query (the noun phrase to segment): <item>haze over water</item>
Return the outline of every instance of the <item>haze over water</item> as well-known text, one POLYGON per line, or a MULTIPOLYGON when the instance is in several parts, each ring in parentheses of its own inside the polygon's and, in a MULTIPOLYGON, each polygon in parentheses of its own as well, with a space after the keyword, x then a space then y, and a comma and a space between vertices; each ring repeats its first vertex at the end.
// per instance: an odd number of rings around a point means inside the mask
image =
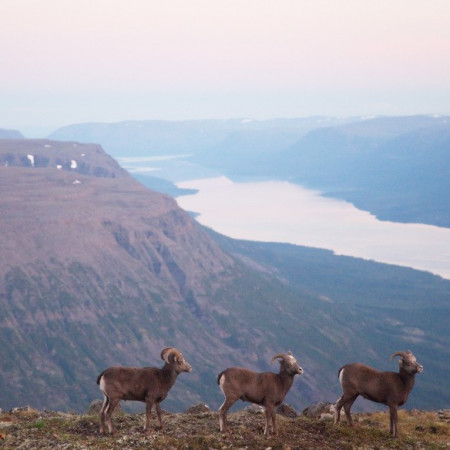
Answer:
POLYGON ((238 183, 224 177, 180 181, 177 186, 181 188, 197 189, 199 193, 177 197, 178 204, 185 210, 198 213, 197 221, 231 238, 268 242, 281 242, 333 250, 336 254, 351 256, 428 271, 450 280, 450 229, 420 224, 407 224, 381 221, 369 213, 358 209, 348 202, 324 197, 315 192, 287 182, 277 181, 252 182, 238 183))

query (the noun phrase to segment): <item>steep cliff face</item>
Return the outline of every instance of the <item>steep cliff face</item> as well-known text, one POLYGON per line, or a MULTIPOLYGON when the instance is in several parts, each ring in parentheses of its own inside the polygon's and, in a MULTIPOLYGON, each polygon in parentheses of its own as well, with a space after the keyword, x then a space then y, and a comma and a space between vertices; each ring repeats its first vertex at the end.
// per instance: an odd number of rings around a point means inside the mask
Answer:
POLYGON ((180 325, 190 317, 199 318, 210 294, 214 291, 214 280, 233 268, 234 263, 172 198, 145 189, 124 171, 97 146, 41 141, 24 141, 20 145, 0 140, 0 249, 0 327, 1 351, 0 383, 10 403, 30 402, 44 406, 43 398, 60 406, 85 404, 94 387, 86 389, 86 384, 92 384, 97 373, 109 364, 134 364, 139 365, 160 364, 156 359, 164 345, 178 345, 184 350, 195 348, 195 340, 215 340, 207 331, 200 332, 186 345, 183 340, 190 329, 199 325, 180 325))
POLYGON ((4 139, 0 138, 0 166, 9 167, 49 168, 97 177, 109 177, 113 178, 122 177, 129 177, 128 173, 120 167, 118 163, 104 152, 100 145, 92 144, 80 144, 76 142, 59 142, 43 139, 4 139))
POLYGON ((94 265, 101 276, 145 276, 155 288, 172 287, 171 297, 183 296, 185 291, 199 284, 203 278, 222 271, 231 261, 178 205, 173 199, 147 190, 130 177, 102 179, 47 168, 34 170, 19 168, 1 167, 2 217, 2 253, 1 266, 25 265, 36 261, 47 262, 56 259, 61 262, 77 261, 84 264, 94 265))

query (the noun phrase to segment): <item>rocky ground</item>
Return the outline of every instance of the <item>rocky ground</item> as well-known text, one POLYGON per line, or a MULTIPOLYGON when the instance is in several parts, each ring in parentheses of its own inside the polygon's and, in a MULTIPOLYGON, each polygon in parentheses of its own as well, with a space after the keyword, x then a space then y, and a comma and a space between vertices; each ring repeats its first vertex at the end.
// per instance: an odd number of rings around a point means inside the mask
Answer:
POLYGON ((113 436, 100 434, 98 428, 98 415, 91 413, 83 415, 49 411, 39 411, 26 407, 0 413, 0 449, 144 449, 324 449, 437 449, 450 448, 450 410, 435 412, 413 411, 401 411, 399 415, 400 437, 393 440, 389 435, 387 413, 355 414, 356 427, 352 429, 345 424, 334 426, 331 418, 316 419, 304 416, 290 417, 278 415, 279 437, 263 438, 264 415, 257 409, 249 409, 228 415, 232 432, 224 435, 219 432, 217 414, 205 408, 196 408, 184 413, 164 413, 164 429, 156 429, 156 420, 151 421, 155 429, 148 437, 142 431, 144 415, 119 413, 113 418, 118 432, 113 436))

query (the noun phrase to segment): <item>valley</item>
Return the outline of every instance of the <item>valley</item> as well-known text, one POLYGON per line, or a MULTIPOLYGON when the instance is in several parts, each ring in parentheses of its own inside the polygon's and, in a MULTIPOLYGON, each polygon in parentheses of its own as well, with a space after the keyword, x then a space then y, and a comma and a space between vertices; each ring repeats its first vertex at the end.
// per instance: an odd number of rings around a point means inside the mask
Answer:
MULTIPOLYGON (((425 409, 445 408, 450 401, 446 377, 450 355, 449 315, 450 282, 429 273, 337 255, 329 251, 293 245, 243 241, 227 238, 199 225, 186 211, 181 210, 171 196, 149 190, 124 170, 100 146, 72 141, 0 139, 1 226, 0 297, 1 404, 3 409, 27 404, 31 407, 80 411, 101 394, 94 380, 105 367, 115 364, 136 366, 161 365, 158 355, 165 346, 178 346, 195 370, 180 378, 163 407, 172 412, 198 402, 205 402, 215 410, 223 399, 216 383, 216 374, 232 364, 263 371, 278 369, 268 363, 276 352, 292 350, 306 373, 297 379, 286 400, 299 410, 315 401, 335 401, 339 393, 337 368, 355 359, 385 370, 397 370, 388 357, 395 351, 411 348, 425 367, 406 407, 425 409)), ((361 401, 358 409, 375 409, 375 405, 361 401)))

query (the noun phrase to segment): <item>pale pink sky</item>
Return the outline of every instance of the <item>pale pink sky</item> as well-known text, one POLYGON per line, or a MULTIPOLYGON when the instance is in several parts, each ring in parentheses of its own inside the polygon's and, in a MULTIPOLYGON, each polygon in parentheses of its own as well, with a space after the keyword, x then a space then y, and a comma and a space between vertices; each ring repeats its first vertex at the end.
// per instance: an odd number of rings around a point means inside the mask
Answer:
POLYGON ((176 119, 250 117, 260 119, 275 117, 296 117, 319 114, 346 116, 351 115, 383 114, 450 113, 450 0, 94 0, 0 0, 0 128, 54 127, 77 122, 140 119, 176 119))

